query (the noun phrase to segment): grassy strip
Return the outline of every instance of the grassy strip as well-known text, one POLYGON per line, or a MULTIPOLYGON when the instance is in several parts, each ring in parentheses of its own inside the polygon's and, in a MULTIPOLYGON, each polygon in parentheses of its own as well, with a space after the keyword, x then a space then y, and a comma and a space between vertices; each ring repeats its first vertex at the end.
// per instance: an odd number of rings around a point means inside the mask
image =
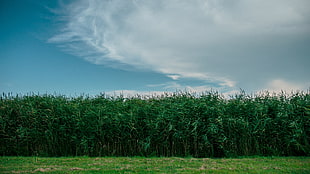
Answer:
POLYGON ((184 158, 170 157, 168 158, 160 157, 149 158, 141 157, 62 157, 58 158, 34 157, 0 157, 0 173, 36 173, 40 172, 51 173, 207 173, 286 173, 310 173, 310 157, 268 157, 234 158, 220 158, 216 159, 208 158, 184 158))

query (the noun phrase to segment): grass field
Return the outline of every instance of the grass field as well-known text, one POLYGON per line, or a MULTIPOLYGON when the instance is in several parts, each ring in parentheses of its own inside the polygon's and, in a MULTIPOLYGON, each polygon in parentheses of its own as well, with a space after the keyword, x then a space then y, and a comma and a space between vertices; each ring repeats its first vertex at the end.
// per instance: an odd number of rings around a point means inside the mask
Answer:
POLYGON ((0 173, 82 173, 299 173, 310 173, 310 157, 257 157, 235 158, 201 158, 155 157, 153 158, 137 157, 61 157, 57 158, 39 157, 0 157, 0 173))

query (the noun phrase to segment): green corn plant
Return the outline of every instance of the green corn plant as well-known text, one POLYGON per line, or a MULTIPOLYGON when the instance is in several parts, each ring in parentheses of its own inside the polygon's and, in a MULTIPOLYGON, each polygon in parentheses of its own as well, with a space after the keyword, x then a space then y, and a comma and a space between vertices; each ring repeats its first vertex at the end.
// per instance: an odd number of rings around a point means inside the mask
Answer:
POLYGON ((296 155, 310 155, 309 135, 310 131, 310 97, 309 92, 284 93, 272 94, 265 92, 249 95, 242 91, 228 99, 216 91, 205 92, 200 94, 179 91, 172 94, 167 93, 160 96, 137 96, 129 98, 122 96, 107 96, 103 94, 93 97, 88 96, 70 97, 58 95, 41 95, 35 94, 21 95, 3 94, 0 98, 0 155, 44 156, 78 156, 82 155, 93 156, 180 156, 207 157, 224 157, 256 155, 275 155, 279 156, 296 155))

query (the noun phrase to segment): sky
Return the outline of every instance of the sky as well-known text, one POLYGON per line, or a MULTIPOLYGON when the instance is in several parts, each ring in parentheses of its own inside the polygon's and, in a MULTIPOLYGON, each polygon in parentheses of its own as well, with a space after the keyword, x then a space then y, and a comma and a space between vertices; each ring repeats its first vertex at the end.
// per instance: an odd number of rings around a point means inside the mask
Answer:
POLYGON ((249 93, 265 90, 278 92, 283 91, 310 90, 310 11, 310 0, 160 0, 21 0, 0 0, 0 93, 26 94, 35 93, 44 94, 79 95, 83 94, 97 95, 101 93, 112 94, 143 94, 148 95, 153 93, 172 92, 180 90, 200 93, 211 90, 230 95, 242 89, 249 93))

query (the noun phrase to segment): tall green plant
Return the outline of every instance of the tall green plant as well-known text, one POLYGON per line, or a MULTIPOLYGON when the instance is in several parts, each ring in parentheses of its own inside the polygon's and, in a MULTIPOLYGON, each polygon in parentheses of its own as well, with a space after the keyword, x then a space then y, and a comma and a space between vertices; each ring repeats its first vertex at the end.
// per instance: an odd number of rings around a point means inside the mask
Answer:
POLYGON ((78 156, 82 155, 95 156, 183 156, 206 157, 222 157, 254 155, 310 155, 309 135, 310 131, 310 94, 304 92, 271 94, 267 92, 254 95, 248 95, 243 91, 228 99, 216 92, 212 91, 199 94, 184 92, 177 92, 173 94, 165 94, 161 96, 137 96, 130 98, 119 96, 110 97, 103 95, 94 97, 84 96, 70 98, 65 96, 45 95, 38 95, 14 96, 10 94, 3 94, 0 98, 0 155, 18 155, 29 156, 33 155, 48 156, 78 156))

